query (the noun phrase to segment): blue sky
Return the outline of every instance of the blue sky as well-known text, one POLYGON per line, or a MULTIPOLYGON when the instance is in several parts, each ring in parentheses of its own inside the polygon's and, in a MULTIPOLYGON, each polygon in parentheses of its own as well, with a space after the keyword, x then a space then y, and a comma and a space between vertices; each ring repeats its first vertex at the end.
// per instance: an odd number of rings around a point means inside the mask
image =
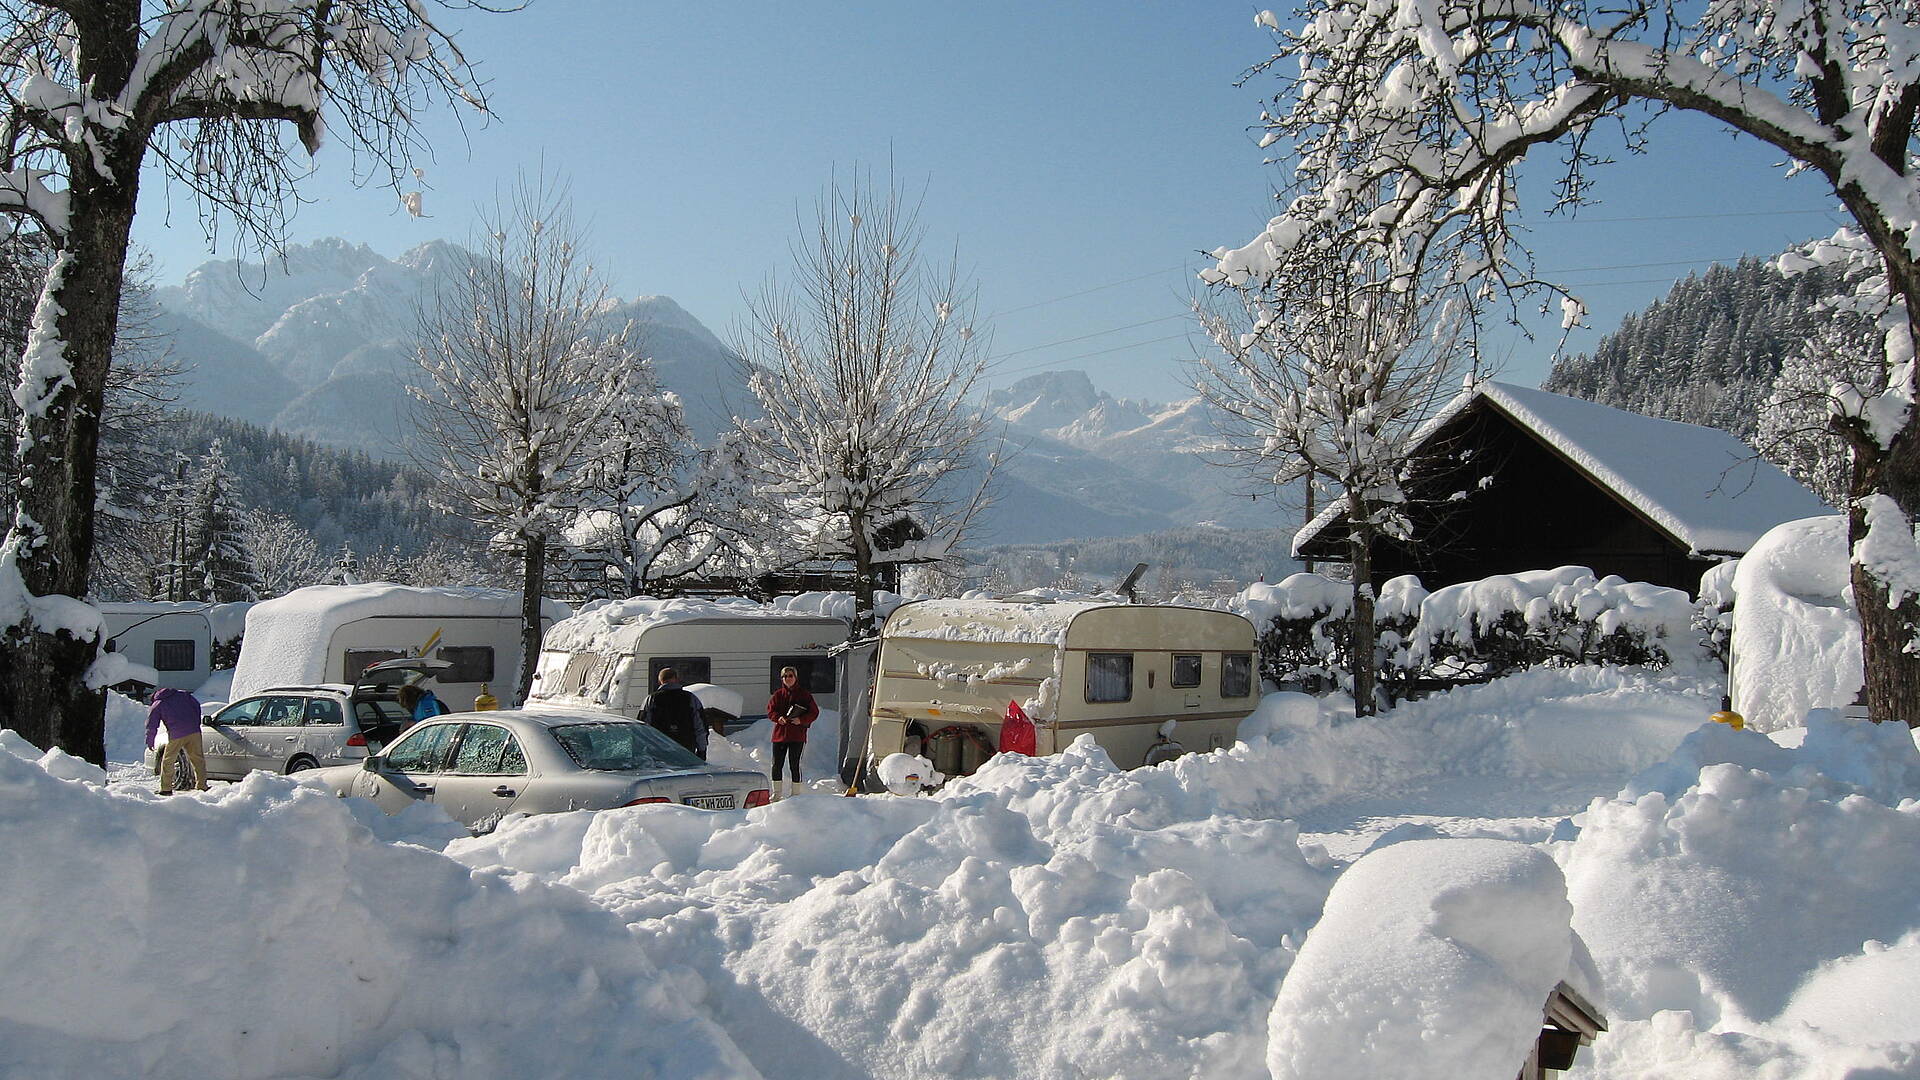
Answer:
MULTIPOLYGON (((978 283, 981 321, 991 332, 993 386, 1048 368, 1082 368, 1105 391, 1160 400, 1184 395, 1182 361, 1200 344, 1184 314, 1202 250, 1247 241, 1273 212, 1269 194, 1279 177, 1247 131, 1273 84, 1232 85, 1269 47, 1251 6, 1235 3, 970 3, 634 4, 627 0, 536 0, 528 11, 505 15, 460 14, 451 24, 487 79, 498 119, 461 130, 447 113, 430 119, 424 218, 409 219, 386 188, 354 189, 345 145, 323 147, 290 238, 346 237, 390 256, 429 239, 465 240, 476 214, 524 168, 565 177, 599 263, 622 296, 663 292, 727 338, 750 292, 787 261, 797 217, 837 167, 892 162, 903 181, 926 188, 923 215, 933 251, 954 249, 978 283)), ((1599 186, 1600 203, 1570 221, 1542 220, 1535 229, 1541 265, 1584 289, 1596 329, 1571 339, 1576 352, 1692 270, 1833 231, 1833 200, 1815 178, 1782 179, 1776 154, 1728 137, 1703 121, 1665 119, 1653 153, 1612 166, 1599 186)), ((211 256, 191 205, 149 177, 135 231, 168 284, 211 256)), ((1557 342, 1557 319, 1532 320, 1543 335, 1530 343, 1511 333, 1492 343, 1513 382, 1537 383, 1557 342)))

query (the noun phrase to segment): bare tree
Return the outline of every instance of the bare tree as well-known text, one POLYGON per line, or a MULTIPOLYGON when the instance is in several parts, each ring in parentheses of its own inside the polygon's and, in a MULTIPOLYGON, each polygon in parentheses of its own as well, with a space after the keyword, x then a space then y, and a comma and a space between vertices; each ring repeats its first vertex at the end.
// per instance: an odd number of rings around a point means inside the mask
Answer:
POLYGON ((686 420, 679 397, 660 388, 647 364, 633 370, 628 403, 610 418, 610 434, 597 460, 588 465, 582 511, 565 532, 574 583, 589 597, 641 595, 694 576, 748 578, 773 566, 765 550, 766 523, 771 512, 743 474, 738 436, 724 433, 713 447, 701 448, 686 420))
POLYGON ((282 514, 257 509, 246 515, 242 533, 244 545, 250 556, 260 598, 276 597, 303 587, 327 582, 334 569, 334 560, 322 554, 312 535, 296 521, 282 514))
POLYGON ((311 155, 329 128, 378 166, 401 169, 413 148, 415 118, 438 96, 480 102, 463 58, 416 0, 8 0, 0 9, 0 92, 7 108, 0 129, 0 211, 44 237, 55 254, 31 322, 14 397, 21 405, 15 448, 20 496, 0 556, 0 697, 0 721, 42 746, 56 745, 94 762, 104 761, 103 693, 89 676, 102 630, 98 613, 85 604, 94 536, 99 419, 113 350, 139 183, 148 164, 198 195, 209 220, 234 220, 245 234, 274 241, 299 174, 285 135, 292 131, 311 155))
POLYGON ((1191 383, 1217 416, 1224 461, 1276 487, 1325 485, 1344 506, 1354 602, 1348 630, 1356 714, 1371 715, 1377 710, 1372 550, 1379 537, 1412 538, 1403 484, 1414 433, 1455 392, 1471 369, 1470 354, 1459 341, 1460 319, 1428 290, 1401 287, 1378 261, 1332 253, 1280 265, 1259 276, 1216 277, 1218 303, 1198 308, 1203 326, 1218 349, 1195 360, 1191 383))
POLYGON ((524 659, 517 692, 526 696, 540 652, 541 600, 547 580, 549 550, 586 505, 621 412, 632 409, 652 382, 649 364, 633 348, 631 323, 608 331, 600 314, 610 306, 608 289, 579 250, 566 196, 542 181, 522 179, 508 205, 494 209, 478 249, 423 310, 416 357, 421 378, 412 388, 417 434, 416 463, 436 476, 435 504, 476 524, 497 548, 519 557, 524 659))
POLYGON ((907 204, 896 182, 879 189, 865 176, 844 186, 834 181, 817 200, 813 221, 793 248, 795 268, 791 283, 770 282, 750 304, 750 326, 736 352, 761 415, 736 419, 747 463, 763 491, 782 502, 795 549, 815 558, 852 563, 855 601, 854 638, 872 634, 879 567, 946 560, 987 503, 987 477, 970 491, 956 485, 961 471, 971 466, 986 420, 964 400, 985 368, 980 339, 971 326, 974 293, 951 262, 942 270, 921 263, 918 204, 907 204))
POLYGON ((1542 285, 1512 222, 1521 201, 1515 168, 1536 146, 1557 146, 1565 166, 1555 190, 1556 209, 1587 201, 1592 168, 1603 159, 1588 139, 1604 121, 1618 124, 1631 150, 1648 139, 1647 118, 1669 108, 1700 112, 1778 149, 1827 180, 1858 230, 1840 240, 1874 267, 1862 295, 1876 295, 1887 321, 1887 382, 1842 397, 1840 422, 1853 448, 1853 583, 1863 622, 1869 707, 1872 717, 1920 724, 1920 584, 1898 568, 1920 564, 1912 527, 1920 505, 1920 415, 1915 415, 1914 353, 1920 308, 1920 185, 1912 168, 1920 106, 1920 45, 1912 5, 1899 0, 1691 3, 1674 0, 1536 2, 1532 0, 1442 0, 1416 5, 1368 5, 1349 0, 1303 0, 1289 29, 1268 11, 1257 18, 1277 36, 1275 55, 1253 70, 1277 75, 1283 85, 1265 119, 1267 144, 1285 141, 1294 170, 1286 209, 1246 248, 1219 252, 1222 272, 1267 266, 1327 242, 1315 224, 1337 222, 1337 246, 1372 246, 1401 273, 1414 274, 1437 253, 1459 258, 1461 287, 1518 290, 1542 285))

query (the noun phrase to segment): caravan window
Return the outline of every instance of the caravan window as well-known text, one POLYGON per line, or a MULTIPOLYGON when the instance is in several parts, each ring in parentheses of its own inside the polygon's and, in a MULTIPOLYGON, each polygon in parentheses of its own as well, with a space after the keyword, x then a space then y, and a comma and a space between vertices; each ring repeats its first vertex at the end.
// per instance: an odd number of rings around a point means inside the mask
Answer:
POLYGON ((344 651, 343 668, 343 680, 350 682, 356 682, 372 664, 408 656, 406 652, 394 649, 349 649, 344 651))
POLYGON ((1172 669, 1170 679, 1170 686, 1176 688, 1191 688, 1200 686, 1202 673, 1202 657, 1198 654, 1175 654, 1172 659, 1172 669))
POLYGON ((1222 698, 1238 698, 1250 696, 1252 681, 1252 658, 1250 653, 1225 654, 1223 658, 1221 685, 1222 698))
POLYGON ((196 642, 191 639, 179 639, 175 640, 155 640, 154 645, 154 653, 153 666, 156 671, 193 671, 196 666, 196 642))
POLYGON ((836 666, 832 657, 792 655, 771 657, 769 668, 769 694, 780 688, 781 683, 780 674, 784 667, 793 666, 799 674, 798 683, 814 694, 830 694, 836 691, 836 666))
POLYGON ((442 646, 437 651, 436 656, 454 665, 446 671, 435 676, 440 683, 469 683, 494 681, 495 650, 489 646, 442 646))
POLYGON ((702 656, 660 657, 649 658, 647 687, 649 691, 659 685, 659 672, 670 667, 675 670, 680 684, 711 683, 711 658, 702 656))
POLYGON ((1106 703, 1125 702, 1131 700, 1134 658, 1132 653, 1088 653, 1085 698, 1087 703, 1106 703))

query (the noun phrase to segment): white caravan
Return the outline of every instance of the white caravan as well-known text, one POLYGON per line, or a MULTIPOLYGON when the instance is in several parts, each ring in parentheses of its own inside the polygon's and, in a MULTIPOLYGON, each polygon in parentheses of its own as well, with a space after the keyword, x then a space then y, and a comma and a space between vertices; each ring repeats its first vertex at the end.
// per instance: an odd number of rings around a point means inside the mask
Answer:
POLYGON ((113 602, 99 604, 113 650, 138 667, 152 669, 152 680, 140 671, 138 680, 159 687, 196 691, 212 676, 215 649, 240 639, 250 603, 162 602, 113 602))
MULTIPOLYGON (((522 655, 519 593, 501 589, 454 587, 425 588, 383 583, 311 586, 253 606, 246 619, 246 634, 231 691, 233 701, 279 686, 352 685, 370 664, 418 654, 421 649, 453 666, 433 680, 431 688, 451 710, 468 711, 484 685, 506 707, 514 706, 522 655)), ((566 604, 542 599, 542 631, 571 614, 566 604)))
POLYGON ((1229 612, 1187 607, 1013 597, 1002 599, 931 600, 902 604, 882 628, 871 711, 869 757, 874 763, 894 752, 920 753, 946 776, 969 775, 997 750, 1010 701, 1018 703, 1035 724, 1038 754, 1056 753, 1082 734, 1091 734, 1119 767, 1156 763, 1184 752, 1232 746, 1239 723, 1258 703, 1254 669, 1255 629, 1247 619, 1229 612))
POLYGON ((738 694, 748 722, 759 718, 784 666, 795 666, 822 709, 838 709, 842 679, 835 648, 847 639, 848 622, 835 616, 787 610, 746 600, 651 599, 641 598, 590 603, 573 617, 555 625, 546 635, 529 703, 607 709, 637 718, 663 667, 675 668, 682 685, 710 683, 738 694))

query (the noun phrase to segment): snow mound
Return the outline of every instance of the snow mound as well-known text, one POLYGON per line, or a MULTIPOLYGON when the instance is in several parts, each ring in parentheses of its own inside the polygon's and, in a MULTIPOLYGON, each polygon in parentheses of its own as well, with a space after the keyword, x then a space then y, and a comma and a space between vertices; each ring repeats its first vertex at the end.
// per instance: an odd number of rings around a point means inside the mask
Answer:
POLYGON ((1042 759, 1007 754, 931 799, 794 797, 758 811, 714 815, 669 806, 506 822, 492 836, 451 844, 448 853, 474 865, 502 864, 582 889, 627 919, 680 981, 705 988, 703 1002, 761 1066, 810 1077, 990 1077, 1068 1075, 1131 1077, 1257 1072, 1264 1046, 1264 1019, 1297 937, 1318 913, 1330 876, 1303 857, 1291 822, 1219 817, 1199 790, 1189 805, 1133 814, 1113 812, 1123 803, 1153 801, 1085 739, 1065 754, 1042 759), (1092 790, 1111 794, 1097 807, 1083 797, 1092 790))
POLYGON ((1865 683, 1859 622, 1852 605, 1845 517, 1836 515, 1789 522, 1769 530, 1739 562, 1733 579, 1732 666, 1729 682, 1735 710, 1742 714, 1748 726, 1764 732, 1800 726, 1808 709, 1850 705, 1865 683))
POLYGON ((759 1075, 720 1030, 684 1003, 620 922, 579 895, 526 877, 479 872, 414 846, 378 843, 336 798, 261 773, 211 794, 165 799, 62 780, 10 754, 0 754, 0 848, 13 871, 0 875, 0 909, 38 917, 8 919, 0 933, 0 1023, 9 1073, 25 1076, 199 1076, 475 1077, 578 1076, 735 1077, 759 1075))
POLYGON ((1268 1062, 1274 1080, 1319 1080, 1330 1077, 1501 1077, 1517 1071, 1539 1033, 1543 1006, 1557 983, 1574 975, 1576 987, 1591 981, 1575 972, 1576 945, 1565 881, 1550 856, 1526 845, 1488 838, 1405 841, 1367 855, 1346 871, 1328 896, 1324 915, 1308 937, 1272 1008, 1268 1062))

